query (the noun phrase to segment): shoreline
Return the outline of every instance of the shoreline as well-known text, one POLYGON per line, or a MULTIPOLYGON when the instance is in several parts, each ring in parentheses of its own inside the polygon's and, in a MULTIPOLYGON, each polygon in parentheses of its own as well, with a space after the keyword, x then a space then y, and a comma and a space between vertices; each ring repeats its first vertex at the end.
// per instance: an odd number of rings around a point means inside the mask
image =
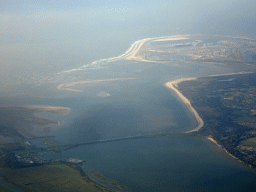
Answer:
POLYGON ((163 41, 175 41, 179 40, 190 39, 185 35, 177 35, 179 36, 160 37, 144 39, 140 40, 141 41, 137 43, 139 43, 137 48, 134 50, 132 52, 129 56, 126 57, 126 60, 133 60, 147 62, 160 62, 158 61, 153 61, 146 59, 139 55, 140 56, 136 56, 137 54, 144 45, 146 43, 150 41, 154 42, 163 41))
MULTIPOLYGON (((80 67, 62 71, 56 74, 60 75, 64 73, 69 73, 83 70, 91 66, 99 65, 99 63, 104 62, 111 62, 116 61, 122 59, 139 61, 146 62, 155 62, 159 63, 163 62, 164 63, 166 61, 156 61, 145 58, 141 55, 137 55, 138 53, 144 45, 145 43, 150 42, 172 41, 191 39, 189 38, 197 36, 199 36, 197 35, 204 36, 199 34, 194 34, 196 35, 178 35, 164 36, 148 38, 143 39, 135 41, 134 43, 130 45, 130 46, 126 52, 118 56, 112 57, 111 58, 99 59, 94 61, 90 64, 88 64, 81 66, 80 67)), ((196 55, 186 54, 195 58, 196 59, 200 58, 203 56, 197 55, 196 55)), ((249 39, 247 38, 241 37, 237 36, 232 38, 243 39, 249 39)), ((217 36, 220 37, 233 37, 231 36, 217 36)), ((70 89, 70 91, 75 91, 77 90, 70 89)), ((211 35, 206 35, 209 36, 213 36, 211 35)))
POLYGON ((193 129, 189 131, 185 132, 186 133, 197 132, 203 127, 204 123, 204 122, 197 112, 191 104, 191 103, 177 88, 179 83, 185 81, 195 80, 198 79, 194 77, 192 78, 184 78, 172 81, 165 83, 165 86, 170 89, 174 91, 176 91, 175 92, 181 100, 186 106, 191 113, 192 113, 196 120, 198 125, 193 129))
MULTIPOLYGON (((198 114, 191 104, 191 103, 177 88, 179 83, 185 81, 195 80, 198 78, 193 77, 191 78, 184 78, 172 81, 165 83, 165 86, 170 89, 174 90, 175 92, 178 96, 184 103, 192 114, 193 114, 197 121, 198 125, 193 129, 189 131, 185 132, 186 133, 198 132, 203 126, 204 125, 204 121, 202 119, 198 114)), ((208 136, 205 138, 207 139, 215 144, 223 150, 231 157, 239 161, 239 162, 243 162, 241 160, 230 153, 221 145, 215 140, 212 137, 208 136)), ((226 74, 220 75, 213 75, 209 77, 216 76, 224 76, 238 74, 244 74, 247 72, 239 72, 237 73, 226 74)))
MULTIPOLYGON (((184 103, 192 114, 193 114, 196 119, 198 123, 198 125, 193 129, 189 131, 185 132, 186 133, 198 132, 203 126, 204 125, 204 121, 202 119, 198 114, 191 104, 191 102, 177 89, 180 82, 187 81, 195 80, 198 78, 192 77, 190 78, 183 78, 172 81, 165 83, 165 86, 168 88, 173 90, 184 103)), ((231 157, 237 160, 242 163, 245 163, 242 161, 237 157, 236 157, 229 152, 221 145, 214 139, 210 136, 206 136, 205 138, 212 142, 222 149, 223 150, 231 157)), ((240 75, 245 74, 252 73, 254 72, 246 72, 242 71, 240 72, 224 74, 210 75, 209 77, 227 76, 232 75, 240 75)), ((251 167, 250 164, 249 167, 251 167)))
POLYGON ((141 41, 136 49, 127 57, 125 58, 128 60, 132 60, 132 59, 136 60, 140 60, 140 57, 136 57, 136 55, 144 44, 148 41, 150 40, 147 39, 143 39, 145 40, 141 40, 141 41))
POLYGON ((230 153, 221 145, 214 139, 212 137, 208 136, 206 138, 210 141, 217 145, 219 147, 227 153, 228 155, 237 160, 240 162, 243 162, 241 160, 230 153))
MULTIPOLYGON (((189 81, 198 79, 195 77, 191 77, 189 78, 183 78, 172 81, 165 83, 165 86, 170 89, 173 90, 187 107, 189 111, 193 114, 198 124, 195 128, 189 131, 185 132, 186 133, 197 132, 203 127, 204 123, 204 122, 197 112, 191 104, 191 103, 178 89, 178 84, 184 81, 189 81)), ((252 73, 254 72, 248 72, 243 71, 239 72, 223 74, 219 74, 207 76, 210 77, 224 76, 235 75, 240 75, 245 74, 252 73)))

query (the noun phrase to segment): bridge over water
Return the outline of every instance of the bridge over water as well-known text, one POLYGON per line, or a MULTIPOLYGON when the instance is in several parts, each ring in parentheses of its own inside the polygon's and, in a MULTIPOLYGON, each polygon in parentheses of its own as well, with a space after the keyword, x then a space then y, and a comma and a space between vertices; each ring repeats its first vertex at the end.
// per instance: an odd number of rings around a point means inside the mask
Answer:
POLYGON ((84 142, 72 144, 67 144, 63 145, 53 146, 46 148, 49 150, 54 150, 52 151, 58 150, 59 152, 59 150, 63 151, 80 146, 86 145, 90 145, 94 144, 110 142, 120 141, 136 139, 151 138, 169 137, 176 137, 199 136, 199 134, 195 133, 173 133, 171 134, 162 134, 146 135, 142 135, 134 136, 124 137, 109 139, 100 140, 87 142, 84 142))

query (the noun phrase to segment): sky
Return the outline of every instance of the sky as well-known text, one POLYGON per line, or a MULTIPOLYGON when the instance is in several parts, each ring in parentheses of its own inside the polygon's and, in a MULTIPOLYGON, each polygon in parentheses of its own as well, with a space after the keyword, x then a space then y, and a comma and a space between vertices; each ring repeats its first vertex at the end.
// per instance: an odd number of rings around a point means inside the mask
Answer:
POLYGON ((256 21, 256 0, 250 0, 243 1, 239 0, 217 0, 213 1, 205 0, 196 0, 192 1, 188 0, 139 0, 72 0, 0 0, 0 83, 9 84, 15 84, 25 82, 32 82, 32 79, 39 79, 50 73, 54 74, 64 69, 72 68, 97 59, 106 58, 116 56, 125 52, 134 41, 145 38, 177 34, 205 34, 238 35, 256 37, 255 31, 256 21))

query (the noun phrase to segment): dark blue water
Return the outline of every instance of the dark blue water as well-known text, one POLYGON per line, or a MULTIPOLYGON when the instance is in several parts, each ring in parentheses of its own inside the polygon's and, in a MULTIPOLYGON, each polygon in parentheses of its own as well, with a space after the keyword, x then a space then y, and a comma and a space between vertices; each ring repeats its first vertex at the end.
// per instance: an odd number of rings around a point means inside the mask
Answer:
POLYGON ((250 170, 229 156, 217 146, 204 138, 198 137, 171 137, 169 138, 148 138, 122 141, 83 146, 64 152, 62 157, 70 157, 74 156, 78 158, 86 160, 86 165, 100 172, 107 177, 118 181, 118 183, 127 187, 127 191, 252 191, 256 189, 255 183, 256 181, 256 173, 250 170))
MULTIPOLYGON (((84 104, 80 103, 80 107, 76 106, 76 115, 70 120, 69 124, 62 128, 55 134, 57 139, 61 142, 69 142, 67 143, 92 141, 113 138, 125 137, 129 136, 140 135, 181 132, 192 129, 196 124, 192 116, 186 109, 181 102, 171 95, 171 91, 163 86, 156 86, 154 82, 150 82, 142 85, 135 85, 125 91, 111 97, 103 98, 104 102, 91 99, 89 103, 84 104)), ((79 99, 77 99, 79 104, 79 99)))
MULTIPOLYGON (((164 86, 166 82, 184 77, 193 77, 206 76, 210 74, 216 74, 233 72, 234 69, 225 68, 217 65, 213 65, 190 63, 167 63, 165 64, 128 61, 123 63, 117 62, 110 65, 104 70, 109 73, 104 73, 100 70, 97 71, 84 72, 88 76, 94 76, 95 79, 106 79, 110 72, 113 78, 124 78, 128 77, 134 79, 128 80, 123 80, 106 83, 83 85, 74 88, 83 91, 80 93, 71 93, 75 97, 68 97, 60 100, 56 99, 50 102, 49 99, 43 100, 44 103, 58 103, 63 106, 72 108, 68 119, 59 130, 53 133, 58 141, 68 143, 94 141, 113 138, 141 135, 184 132, 193 129, 196 125, 194 118, 187 110, 185 105, 179 100, 173 91, 164 86), (103 91, 109 93, 110 97, 97 97, 98 93, 103 91)), ((68 91, 63 91, 64 94, 68 91)))
MULTIPOLYGON (((196 125, 194 118, 187 110, 185 106, 173 92, 164 86, 164 83, 178 78, 207 76, 211 74, 229 73, 244 68, 240 66, 232 69, 217 65, 190 63, 144 63, 132 61, 121 61, 104 66, 104 73, 100 70, 80 73, 91 79, 124 78, 132 76, 133 80, 128 80, 86 85, 75 87, 83 92, 79 93, 69 93, 63 91, 63 98, 47 99, 40 98, 38 104, 63 106, 71 108, 71 113, 64 118, 63 123, 57 130, 52 130, 51 135, 56 135, 55 140, 64 143, 77 143, 132 136, 165 133, 179 133, 193 129, 196 125), (103 91, 109 93, 110 97, 98 97, 97 94, 103 91)), ((254 189, 253 183, 256 179, 256 174, 229 156, 214 144, 200 137, 173 137, 169 138, 152 138, 120 141, 83 146, 66 151, 61 156, 48 154, 47 158, 65 158, 72 157, 86 160, 85 165, 95 170, 106 177, 117 181, 121 185, 126 186, 128 191, 241 191, 254 189)))

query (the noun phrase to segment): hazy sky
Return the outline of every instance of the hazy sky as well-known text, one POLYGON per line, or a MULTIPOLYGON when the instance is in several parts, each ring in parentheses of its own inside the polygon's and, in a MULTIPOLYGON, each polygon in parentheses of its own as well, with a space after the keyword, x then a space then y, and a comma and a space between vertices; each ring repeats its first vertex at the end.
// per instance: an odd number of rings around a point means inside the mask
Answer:
POLYGON ((0 0, 0 82, 11 83, 17 83, 22 77, 25 82, 29 78, 39 78, 49 73, 56 73, 64 69, 71 68, 97 59, 115 56, 122 53, 135 41, 143 38, 176 34, 188 34, 193 33, 212 34, 248 35, 255 36, 256 16, 255 12, 256 8, 256 0, 217 0, 213 1, 203 0, 185 0, 181 1, 173 0, 129 0, 72 0, 74 1, 66 0, 0 0))
MULTIPOLYGON (((72 41, 78 39, 83 40, 91 36, 103 35, 104 39, 108 36, 116 32, 122 32, 122 30, 129 30, 129 27, 146 28, 157 32, 157 26, 165 25, 166 28, 173 32, 175 28, 179 28, 181 32, 188 33, 194 32, 199 33, 222 32, 224 33, 231 32, 230 27, 237 30, 237 34, 250 34, 255 30, 256 16, 255 14, 256 4, 255 0, 240 1, 242 0, 218 0, 214 1, 200 0, 191 1, 187 0, 182 1, 168 0, 148 1, 142 0, 138 2, 134 0, 128 1, 108 0, 88 1, 77 0, 73 1, 65 0, 54 1, 40 0, 0 0, 0 25, 1 43, 21 42, 36 43, 49 40, 54 41, 62 40, 67 37, 71 37, 72 41), (99 30, 104 29, 105 36, 99 30), (119 10, 120 12, 114 11, 119 10)), ((136 30, 133 34, 139 34, 136 30)))

